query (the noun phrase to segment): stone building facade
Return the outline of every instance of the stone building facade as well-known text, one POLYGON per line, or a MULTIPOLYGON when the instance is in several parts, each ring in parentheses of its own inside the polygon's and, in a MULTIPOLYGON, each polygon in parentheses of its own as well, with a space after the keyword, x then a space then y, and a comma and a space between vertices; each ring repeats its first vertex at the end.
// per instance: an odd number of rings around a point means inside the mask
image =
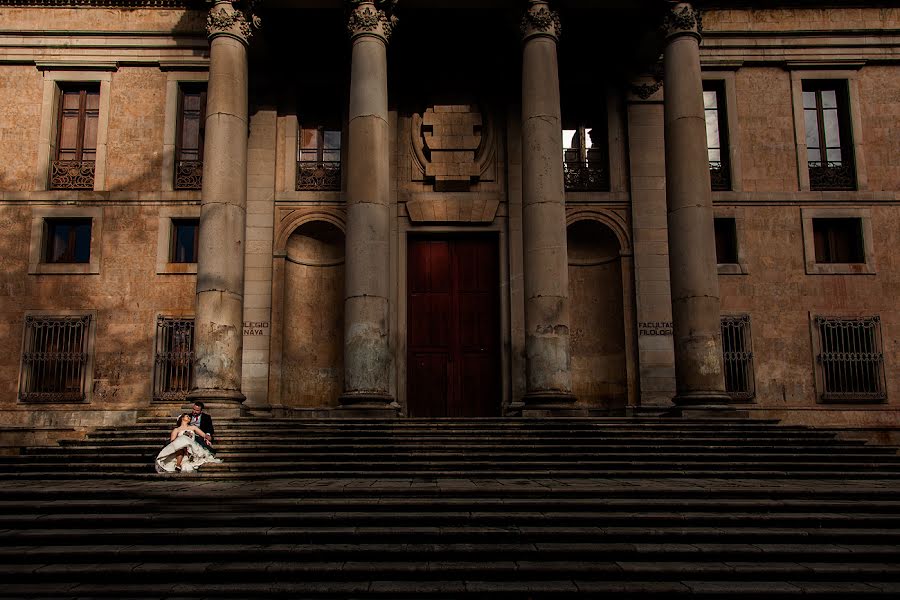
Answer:
POLYGON ((728 410, 827 426, 888 427, 896 425, 900 400, 900 264, 894 251, 900 224, 900 10, 885 2, 584 2, 573 0, 244 2, 172 0, 0 1, 0 222, 5 233, 0 260, 0 428, 20 441, 172 410, 200 398, 218 414, 425 416, 727 414, 728 410))

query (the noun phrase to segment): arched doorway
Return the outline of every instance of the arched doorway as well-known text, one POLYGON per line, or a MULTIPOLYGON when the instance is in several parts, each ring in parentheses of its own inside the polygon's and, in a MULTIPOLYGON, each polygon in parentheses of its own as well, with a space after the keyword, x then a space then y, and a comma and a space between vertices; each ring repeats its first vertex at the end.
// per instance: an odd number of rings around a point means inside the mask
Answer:
POLYGON ((336 225, 324 221, 309 221, 298 226, 285 243, 284 270, 280 404, 286 408, 324 408, 337 406, 343 385, 344 246, 344 234, 336 225))
POLYGON ((627 351, 625 333, 625 315, 623 294, 621 248, 615 233, 603 223, 593 220, 581 220, 570 224, 567 230, 570 312, 570 333, 573 391, 580 402, 590 408, 603 409, 612 414, 623 414, 628 400, 627 351))

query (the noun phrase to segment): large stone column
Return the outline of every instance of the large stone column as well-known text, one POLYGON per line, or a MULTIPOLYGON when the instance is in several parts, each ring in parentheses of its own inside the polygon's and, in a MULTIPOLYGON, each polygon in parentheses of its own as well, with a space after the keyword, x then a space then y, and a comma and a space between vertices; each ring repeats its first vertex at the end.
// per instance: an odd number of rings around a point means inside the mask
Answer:
POLYGON ((208 82, 197 282, 196 291, 194 387, 189 396, 189 400, 202 400, 217 415, 238 414, 245 396, 241 393, 242 334, 247 173, 248 101, 248 70, 247 47, 250 31, 247 16, 226 0, 216 0, 207 15, 207 30, 210 42, 209 82, 208 82))
POLYGON ((560 26, 558 17, 545 0, 531 0, 522 21, 523 43, 522 104, 522 200, 526 349, 526 377, 525 414, 563 414, 571 409, 575 399, 571 392, 568 284, 564 178, 562 159, 562 138, 557 57, 557 44, 560 26))
POLYGON ((664 105, 669 253, 676 377, 676 413, 722 410, 731 398, 725 393, 720 334, 720 307, 711 193, 709 174, 699 49, 701 26, 701 14, 688 3, 671 2, 672 7, 665 20, 664 83, 664 105))
POLYGON ((393 363, 389 337, 390 233, 389 189, 389 132, 387 98, 387 44, 396 20, 370 0, 352 0, 348 26, 351 37, 351 71, 346 178, 346 200, 347 206, 345 275, 344 392, 340 399, 343 409, 396 412, 396 405, 390 391, 390 369, 393 363))

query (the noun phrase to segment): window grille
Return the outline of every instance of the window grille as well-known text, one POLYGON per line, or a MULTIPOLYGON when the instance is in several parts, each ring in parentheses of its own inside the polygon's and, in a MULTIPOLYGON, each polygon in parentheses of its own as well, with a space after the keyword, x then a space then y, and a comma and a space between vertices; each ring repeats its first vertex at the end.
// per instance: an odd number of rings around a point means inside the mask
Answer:
POLYGON ((816 359, 823 401, 877 401, 886 399, 884 372, 884 360, 879 316, 852 318, 816 316, 815 321, 819 342, 819 353, 816 359))
POLYGON ((86 397, 86 385, 88 331, 91 320, 91 315, 75 316, 38 316, 30 315, 25 317, 25 327, 19 395, 19 400, 33 402, 61 402, 84 401, 86 397))
POLYGON ((194 320, 190 318, 180 318, 159 316, 157 320, 154 370, 153 399, 160 401, 183 401, 193 384, 194 335, 194 320))
POLYGON ((754 398, 755 390, 752 347, 749 315, 721 316, 721 330, 726 391, 732 398, 740 400, 748 400, 754 398))

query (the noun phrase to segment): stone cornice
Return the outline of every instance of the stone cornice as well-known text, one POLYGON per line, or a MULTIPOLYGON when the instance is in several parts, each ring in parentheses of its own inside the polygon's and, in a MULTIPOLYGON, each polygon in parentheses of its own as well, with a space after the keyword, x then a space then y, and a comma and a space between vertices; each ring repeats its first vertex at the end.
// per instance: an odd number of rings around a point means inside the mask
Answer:
POLYGON ((145 8, 184 9, 191 9, 204 10, 204 0, 199 0, 0 0, 0 7, 10 7, 59 8, 100 7, 145 8))

